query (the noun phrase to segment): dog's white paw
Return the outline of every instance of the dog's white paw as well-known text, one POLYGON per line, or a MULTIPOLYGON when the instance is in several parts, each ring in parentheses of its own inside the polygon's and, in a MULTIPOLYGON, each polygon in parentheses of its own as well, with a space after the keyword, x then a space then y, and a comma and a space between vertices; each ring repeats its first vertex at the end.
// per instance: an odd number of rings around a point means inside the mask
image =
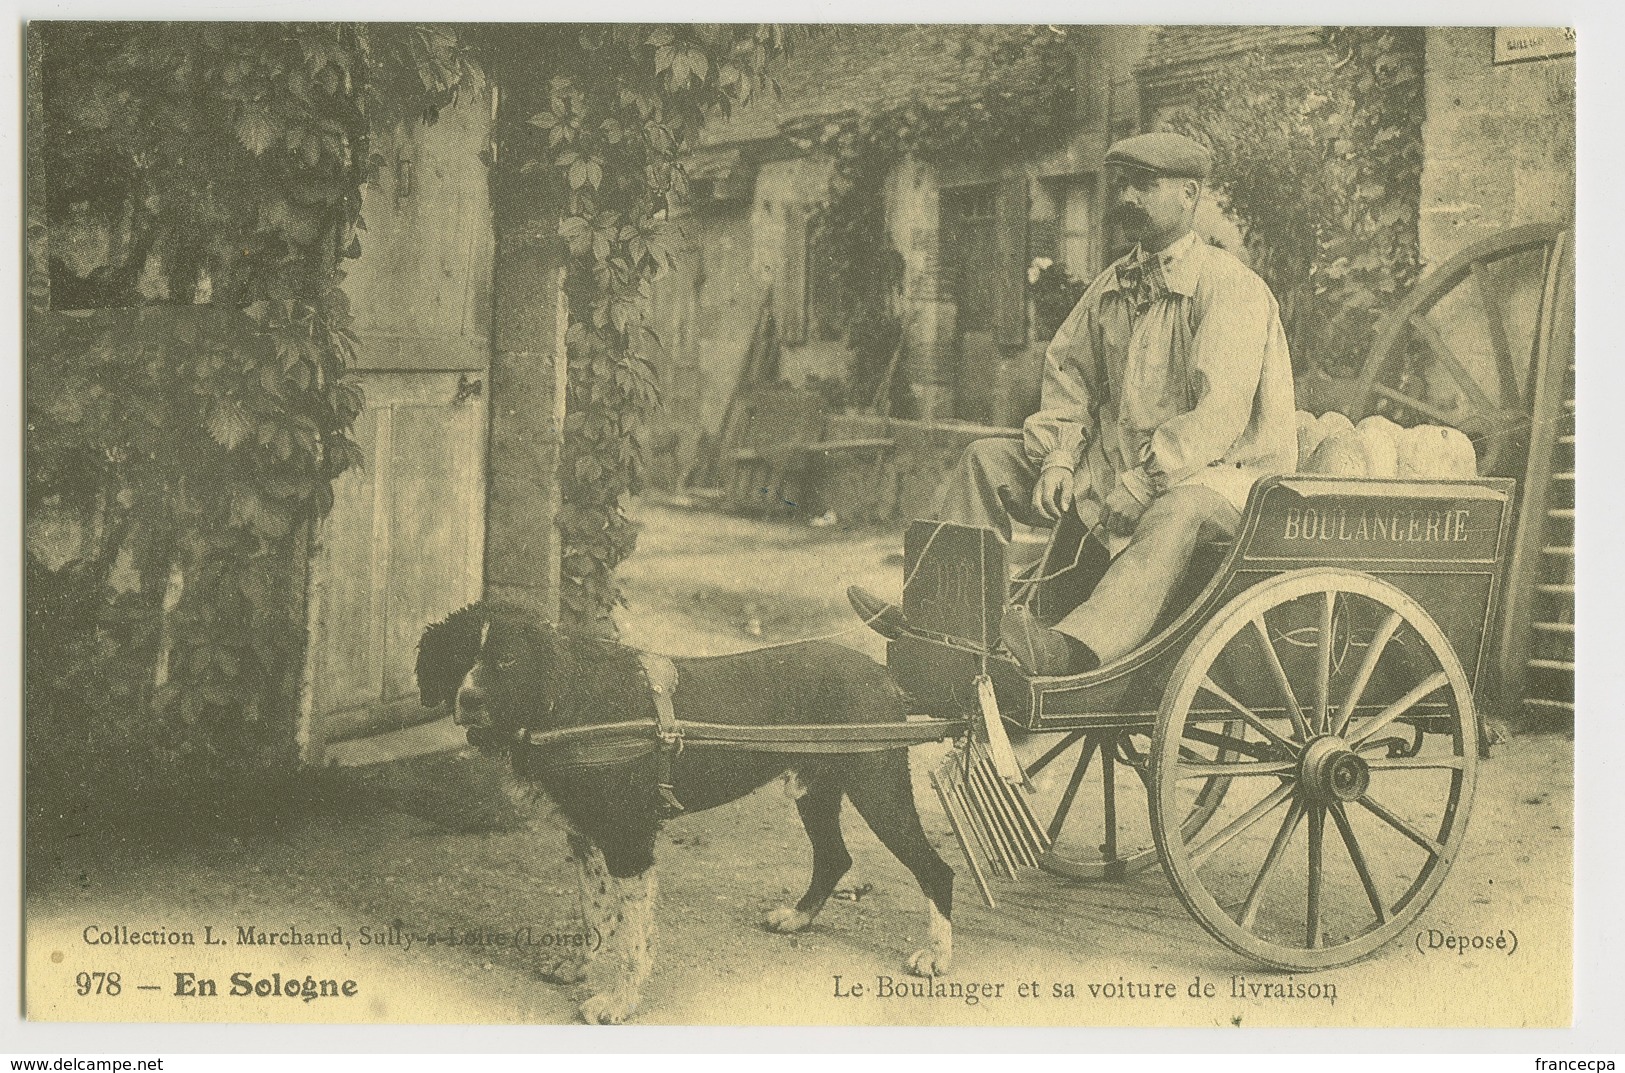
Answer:
POLYGON ((763 924, 770 931, 781 933, 795 933, 806 929, 813 921, 814 915, 797 909, 793 906, 786 906, 772 910, 764 916, 763 924))
POLYGON ((622 1024, 631 1018, 636 1008, 635 998, 623 993, 610 992, 592 995, 583 1002, 579 1008, 580 1015, 587 1024, 622 1024))
POLYGON ((541 969, 541 977, 547 982, 560 985, 573 985, 581 982, 586 976, 587 964, 586 960, 578 957, 564 957, 541 969))
POLYGON ((934 946, 928 946, 913 953, 906 961, 905 967, 908 972, 916 976, 931 977, 948 975, 951 965, 951 954, 934 946))
POLYGON ((949 918, 939 911, 934 904, 928 900, 929 931, 926 945, 909 957, 905 964, 906 970, 914 975, 932 977, 945 975, 949 972, 953 949, 953 929, 949 918))

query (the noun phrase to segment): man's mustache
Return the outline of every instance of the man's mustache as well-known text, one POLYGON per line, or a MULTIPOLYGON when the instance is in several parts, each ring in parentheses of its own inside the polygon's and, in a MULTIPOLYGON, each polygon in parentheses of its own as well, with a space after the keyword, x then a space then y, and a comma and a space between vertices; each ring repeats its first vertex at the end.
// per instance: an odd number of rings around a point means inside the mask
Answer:
POLYGON ((1135 206, 1125 205, 1120 205, 1113 208, 1108 215, 1109 221, 1120 226, 1129 227, 1146 222, 1149 218, 1143 210, 1135 206))

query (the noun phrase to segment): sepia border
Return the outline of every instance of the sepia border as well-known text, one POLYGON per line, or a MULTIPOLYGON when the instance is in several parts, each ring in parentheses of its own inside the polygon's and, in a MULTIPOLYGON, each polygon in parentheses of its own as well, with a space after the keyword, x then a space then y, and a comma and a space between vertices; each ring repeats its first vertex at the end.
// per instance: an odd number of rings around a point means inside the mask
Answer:
MULTIPOLYGON (((1579 67, 1577 341, 1594 359, 1581 367, 1579 466, 1586 494, 1577 532, 1585 580, 1579 591, 1578 706, 1575 758, 1575 1026, 1560 1030, 1273 1030, 1268 1033, 1145 1029, 832 1029, 626 1028, 615 1030, 546 1026, 305 1026, 47 1024, 22 1021, 18 973, 0 977, 0 1052, 76 1053, 126 1052, 564 1052, 847 1051, 1152 1052, 1375 1052, 1618 1053, 1625 1050, 1625 908, 1625 717, 1615 714, 1624 689, 1625 565, 1613 552, 1614 536, 1625 531, 1625 499, 1605 483, 1610 462, 1625 457, 1625 433, 1603 402, 1625 397, 1625 347, 1609 315, 1625 285, 1619 266, 1625 243, 1615 179, 1625 164, 1620 145, 1625 35, 1617 8, 1605 1, 1530 3, 1377 2, 1293 4, 1273 0, 1245 5, 1157 1, 1135 6, 1053 2, 889 4, 842 1, 785 5, 785 21, 923 20, 949 22, 1134 22, 1372 23, 1508 25, 1575 24, 1586 45, 1579 67)), ((120 4, 31 2, 17 7, 14 44, 3 59, 4 145, 19 151, 21 19, 29 18, 443 18, 525 21, 535 7, 516 3, 459 5, 453 10, 421 0, 359 3, 206 3, 120 4)), ((15 686, 4 699, 7 732, 0 736, 0 762, 8 772, 20 772, 20 613, 5 619, 4 667, 15 686)), ((20 875, 0 886, 0 918, 17 924, 0 929, 0 964, 20 967, 20 875)), ((714 1, 681 5, 684 18, 758 19, 761 5, 714 1)), ((19 862, 19 792, 0 803, 0 832, 9 862, 19 862)), ((646 3, 595 7, 620 19, 670 18, 674 5, 646 3)), ((0 539, 6 563, 21 564, 20 525, 12 524, 0 539)), ((0 577, 8 608, 21 609, 20 567, 0 577)), ((5 413, 20 424, 19 383, 15 375, 4 388, 5 413)), ((20 459, 4 476, 7 502, 20 504, 20 459)), ((20 207, 0 224, 15 250, 20 250, 20 207)), ((7 337, 17 354, 17 305, 8 302, 3 313, 7 337)), ((17 257, 5 259, 5 279, 21 292, 17 257)))

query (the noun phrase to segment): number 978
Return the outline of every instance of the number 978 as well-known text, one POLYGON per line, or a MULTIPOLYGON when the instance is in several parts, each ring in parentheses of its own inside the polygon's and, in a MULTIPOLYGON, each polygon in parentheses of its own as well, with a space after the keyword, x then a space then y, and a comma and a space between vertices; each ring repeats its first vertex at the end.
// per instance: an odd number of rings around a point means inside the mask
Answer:
POLYGON ((122 989, 120 973, 116 972, 99 972, 79 972, 75 979, 75 990, 78 995, 85 996, 93 994, 115 996, 120 994, 122 989))

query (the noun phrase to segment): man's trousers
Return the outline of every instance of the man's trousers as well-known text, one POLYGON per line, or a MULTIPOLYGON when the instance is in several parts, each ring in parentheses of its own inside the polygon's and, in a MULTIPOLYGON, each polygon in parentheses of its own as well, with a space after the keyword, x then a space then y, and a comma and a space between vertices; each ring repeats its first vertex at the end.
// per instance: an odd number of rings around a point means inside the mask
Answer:
MULTIPOLYGON (((1181 485, 1159 496, 1146 510, 1125 547, 1110 564, 1088 601, 1067 614, 1054 628, 1085 643, 1104 664, 1130 651, 1148 637, 1185 571, 1199 540, 1234 538, 1241 515, 1223 496, 1202 485, 1181 485)), ((971 443, 939 490, 936 519, 995 529, 1007 543, 1011 537, 1011 520, 998 497, 1001 486, 1017 502, 1029 502, 1040 468, 1027 458, 1021 438, 990 438, 971 443)), ((1077 506, 1087 520, 1097 515, 1104 492, 1074 485, 1077 506)))

